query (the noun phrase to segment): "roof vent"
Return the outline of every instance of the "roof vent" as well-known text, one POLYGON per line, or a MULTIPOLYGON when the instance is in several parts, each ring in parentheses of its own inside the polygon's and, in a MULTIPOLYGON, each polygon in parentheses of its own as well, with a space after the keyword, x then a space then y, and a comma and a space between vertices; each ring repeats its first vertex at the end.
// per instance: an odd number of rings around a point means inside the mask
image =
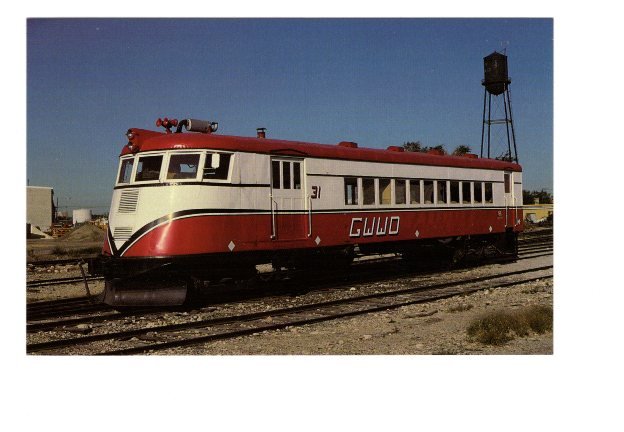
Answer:
POLYGON ((342 141, 338 143, 338 146, 350 148, 358 148, 358 144, 354 142, 342 141))
POLYGON ((404 152, 404 148, 399 146, 391 146, 387 147, 388 152, 389 151, 400 152, 404 152))
POLYGON ((257 133, 257 138, 266 138, 266 128, 262 127, 256 129, 257 133))

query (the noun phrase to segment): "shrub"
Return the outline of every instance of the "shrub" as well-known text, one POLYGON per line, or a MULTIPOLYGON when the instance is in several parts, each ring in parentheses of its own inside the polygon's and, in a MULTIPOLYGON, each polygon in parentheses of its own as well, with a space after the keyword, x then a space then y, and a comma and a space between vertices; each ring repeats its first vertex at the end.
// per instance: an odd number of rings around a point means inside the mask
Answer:
POLYGON ((553 330, 553 309, 549 306, 534 305, 524 310, 522 315, 531 329, 535 332, 540 334, 553 330))
POLYGON ((517 337, 527 336, 531 330, 539 334, 553 329, 553 311, 551 306, 531 306, 519 311, 509 312, 495 311, 482 316, 474 320, 468 327, 467 332, 469 337, 481 343, 493 345, 501 345, 517 337))

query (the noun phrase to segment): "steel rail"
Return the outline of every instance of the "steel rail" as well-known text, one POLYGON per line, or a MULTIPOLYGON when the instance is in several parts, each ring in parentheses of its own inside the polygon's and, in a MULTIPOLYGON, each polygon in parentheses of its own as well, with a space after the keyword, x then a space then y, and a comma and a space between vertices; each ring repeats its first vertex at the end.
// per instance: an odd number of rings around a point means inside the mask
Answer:
MULTIPOLYGON (((355 301, 351 304, 355 309, 335 313, 330 307, 328 313, 324 313, 321 307, 312 304, 309 309, 314 309, 312 318, 288 319, 284 322, 268 325, 262 324, 248 328, 222 332, 204 336, 187 338, 182 340, 165 342, 137 347, 129 348, 98 353, 95 355, 123 355, 140 354, 146 352, 201 344, 218 340, 230 339, 262 332, 283 329, 287 327, 297 327, 327 321, 384 311, 401 307, 443 299, 484 289, 492 289, 512 286, 553 277, 551 276, 542 276, 504 283, 473 290, 466 290, 393 303, 367 302, 360 304, 359 310, 355 301)), ((268 315, 273 318, 278 314, 268 315)))
POLYGON ((167 332, 185 330, 206 327, 228 323, 247 321, 283 314, 311 310, 317 308, 342 305, 347 303, 394 296, 432 290, 436 290, 494 280, 516 275, 551 269, 552 265, 494 275, 481 276, 465 280, 459 280, 433 284, 425 284, 415 287, 393 290, 381 293, 370 294, 343 299, 320 302, 299 306, 228 317, 189 322, 185 323, 103 334, 45 342, 27 345, 27 353, 38 352, 53 349, 82 345, 100 341, 141 336, 153 332, 167 332))

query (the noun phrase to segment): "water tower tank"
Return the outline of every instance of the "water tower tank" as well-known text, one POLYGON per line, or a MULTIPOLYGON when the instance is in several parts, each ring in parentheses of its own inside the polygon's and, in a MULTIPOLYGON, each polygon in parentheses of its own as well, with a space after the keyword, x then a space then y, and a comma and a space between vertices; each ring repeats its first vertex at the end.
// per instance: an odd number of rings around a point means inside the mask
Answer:
POLYGON ((73 225, 78 224, 90 221, 92 218, 91 210, 89 209, 77 209, 73 211, 73 225))
POLYGON ((484 79, 482 83, 488 92, 494 95, 500 95, 506 90, 507 86, 510 82, 508 75, 507 56, 504 55, 497 52, 494 52, 484 58, 484 79))

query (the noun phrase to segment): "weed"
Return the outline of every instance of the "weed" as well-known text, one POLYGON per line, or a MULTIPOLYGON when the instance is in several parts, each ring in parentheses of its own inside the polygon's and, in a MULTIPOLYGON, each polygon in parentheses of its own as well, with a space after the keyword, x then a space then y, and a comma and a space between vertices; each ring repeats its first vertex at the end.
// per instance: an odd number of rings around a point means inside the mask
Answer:
POLYGON ((460 312, 467 311, 473 308, 473 305, 471 304, 458 304, 460 305, 453 306, 448 309, 448 312, 454 313, 456 312, 460 312))
POLYGON ((537 333, 541 334, 553 329, 553 309, 549 306, 534 305, 524 310, 522 316, 532 330, 537 333))
POLYGON ((540 287, 533 287, 522 291, 523 294, 534 294, 539 293, 543 291, 540 287))
POLYGON ((481 343, 493 345, 501 345, 517 337, 527 336, 531 330, 537 333, 543 333, 546 331, 552 330, 553 314, 552 308, 548 306, 531 306, 522 310, 511 312, 495 311, 482 316, 473 321, 468 327, 467 332, 469 337, 481 343))

